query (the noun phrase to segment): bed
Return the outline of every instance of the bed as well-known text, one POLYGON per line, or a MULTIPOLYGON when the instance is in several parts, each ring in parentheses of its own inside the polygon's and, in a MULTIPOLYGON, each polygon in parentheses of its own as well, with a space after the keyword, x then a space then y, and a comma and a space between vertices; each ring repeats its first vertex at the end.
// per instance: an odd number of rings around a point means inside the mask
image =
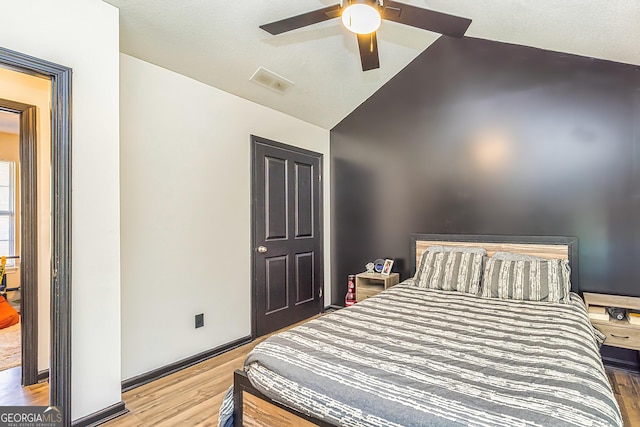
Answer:
MULTIPOLYGON (((577 293, 579 284, 575 273, 565 303, 495 298, 456 290, 419 288, 413 278, 349 308, 336 311, 269 338, 257 346, 247 357, 244 370, 236 371, 234 379, 234 417, 236 426, 447 426, 622 426, 622 419, 599 355, 599 338, 590 324, 584 304, 577 293)), ((413 270, 428 258, 424 252, 429 248, 482 248, 490 258, 498 251, 566 261, 573 271, 577 271, 577 239, 563 237, 416 235, 411 237, 413 270)))

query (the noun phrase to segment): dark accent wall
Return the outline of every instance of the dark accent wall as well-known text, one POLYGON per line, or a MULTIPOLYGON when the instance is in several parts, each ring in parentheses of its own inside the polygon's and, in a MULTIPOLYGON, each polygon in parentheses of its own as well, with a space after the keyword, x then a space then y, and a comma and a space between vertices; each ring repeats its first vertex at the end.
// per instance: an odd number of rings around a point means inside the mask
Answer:
POLYGON ((394 268, 405 280, 409 275, 409 232, 529 235, 565 235, 578 237, 581 290, 640 296, 640 67, 471 38, 455 39, 442 37, 331 131, 332 203, 332 303, 344 304, 347 276, 364 270, 365 263, 379 257, 396 258, 394 268))

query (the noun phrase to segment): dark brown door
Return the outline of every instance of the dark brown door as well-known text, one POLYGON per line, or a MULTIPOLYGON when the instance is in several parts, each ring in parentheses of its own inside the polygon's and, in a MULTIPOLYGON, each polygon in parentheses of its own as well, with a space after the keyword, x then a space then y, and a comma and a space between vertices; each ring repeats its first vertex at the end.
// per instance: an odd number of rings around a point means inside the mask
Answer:
POLYGON ((307 318, 321 312, 323 305, 322 207, 321 182, 321 167, 322 155, 253 136, 252 141, 253 256, 253 337, 258 337, 307 318))

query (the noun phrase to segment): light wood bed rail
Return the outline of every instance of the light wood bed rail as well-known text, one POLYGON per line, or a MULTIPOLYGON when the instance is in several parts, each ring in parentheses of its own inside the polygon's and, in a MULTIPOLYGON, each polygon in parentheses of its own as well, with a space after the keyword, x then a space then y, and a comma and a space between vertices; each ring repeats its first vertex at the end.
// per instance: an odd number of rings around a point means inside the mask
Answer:
POLYGON ((312 418, 292 409, 275 402, 255 389, 249 380, 246 374, 243 370, 236 370, 234 373, 234 427, 308 427, 312 426, 331 427, 331 425, 323 421, 312 418))

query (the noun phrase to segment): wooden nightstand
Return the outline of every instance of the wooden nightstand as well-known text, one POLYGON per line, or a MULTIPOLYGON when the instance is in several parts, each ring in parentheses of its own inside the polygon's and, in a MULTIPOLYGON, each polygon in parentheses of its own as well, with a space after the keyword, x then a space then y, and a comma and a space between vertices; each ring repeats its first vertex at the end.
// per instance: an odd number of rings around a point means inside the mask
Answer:
POLYGON ((399 273, 392 273, 388 276, 380 273, 365 273, 356 274, 355 288, 356 286, 356 301, 360 302, 367 298, 375 295, 388 288, 398 284, 399 282, 399 273))
MULTIPOLYGON (((619 347, 636 350, 640 350, 640 325, 630 324, 627 319, 621 320, 617 320, 610 317, 608 321, 602 320, 590 319, 591 323, 599 330, 607 336, 604 345, 619 347)), ((609 307, 628 308, 626 309, 640 310, 640 298, 592 293, 584 293, 584 297, 587 309, 591 306, 609 307)))

